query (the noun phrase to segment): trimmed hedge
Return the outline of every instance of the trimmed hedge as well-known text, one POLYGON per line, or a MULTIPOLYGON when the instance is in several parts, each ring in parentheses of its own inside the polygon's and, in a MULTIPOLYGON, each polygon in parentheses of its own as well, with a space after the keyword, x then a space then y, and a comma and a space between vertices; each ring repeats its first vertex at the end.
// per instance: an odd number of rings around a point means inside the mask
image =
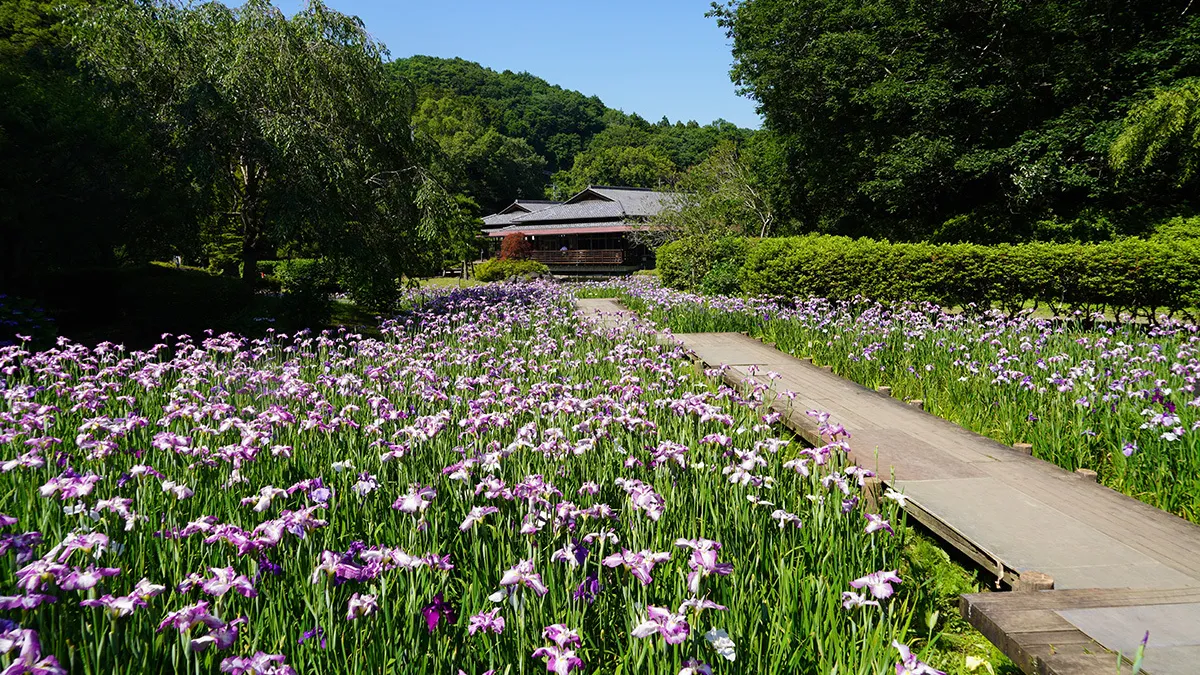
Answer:
MULTIPOLYGON (((942 305, 1017 310, 1031 303, 1053 302, 1084 310, 1106 310, 1152 317, 1156 311, 1186 312, 1200 306, 1200 241, 1187 239, 1149 240, 1131 238, 1091 244, 1036 243, 1008 245, 901 243, 820 235, 747 241, 745 259, 739 270, 740 290, 750 295, 811 296, 845 299, 861 296, 883 301, 929 301, 942 305)), ((669 270, 704 267, 706 275, 716 267, 711 257, 713 244, 675 243, 666 257, 669 270), (701 251, 691 263, 685 256, 693 251, 701 251)), ((671 276, 660 266, 664 284, 690 291, 696 272, 671 276)))
POLYGON ((550 271, 547 266, 539 262, 530 260, 491 259, 474 266, 474 278, 484 282, 501 281, 513 278, 546 274, 550 271))
POLYGON ((754 248, 759 240, 735 237, 712 239, 688 237, 667 244, 656 250, 656 269, 664 285, 669 287, 694 292, 703 291, 710 293, 736 293, 738 289, 735 282, 750 250, 754 248))

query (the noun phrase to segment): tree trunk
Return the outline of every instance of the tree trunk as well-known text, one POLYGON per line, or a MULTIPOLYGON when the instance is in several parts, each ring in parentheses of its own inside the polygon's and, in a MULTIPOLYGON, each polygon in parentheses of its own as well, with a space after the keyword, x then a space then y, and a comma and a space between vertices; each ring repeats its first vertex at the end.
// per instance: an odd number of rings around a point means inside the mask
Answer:
POLYGON ((258 276, 257 266, 258 258, 253 239, 258 238, 243 236, 242 256, 242 273, 241 277, 244 283, 252 287, 256 285, 258 276))
POLYGON ((242 280, 247 286, 254 287, 257 283, 259 274, 257 268, 257 249, 259 234, 263 231, 259 209, 259 189, 263 171, 259 167, 243 158, 241 165, 243 183, 242 203, 240 211, 240 218, 242 222, 242 280))

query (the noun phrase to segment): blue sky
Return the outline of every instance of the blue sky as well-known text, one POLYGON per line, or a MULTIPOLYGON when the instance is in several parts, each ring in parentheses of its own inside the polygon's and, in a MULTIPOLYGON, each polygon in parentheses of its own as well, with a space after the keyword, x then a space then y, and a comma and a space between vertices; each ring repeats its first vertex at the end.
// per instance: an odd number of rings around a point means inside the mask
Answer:
MULTIPOLYGON (((673 121, 694 119, 702 124, 721 118, 742 126, 757 127, 761 124, 752 101, 737 95, 728 74, 732 59, 727 38, 714 20, 703 16, 710 6, 708 0, 612 0, 605 2, 581 2, 577 0, 503 2, 480 0, 326 0, 327 4, 341 12, 360 16, 374 37, 387 45, 394 59, 419 54, 446 57, 460 56, 496 70, 527 71, 557 85, 598 96, 608 105, 656 121, 665 115, 673 121)), ((303 5, 303 0, 278 0, 276 4, 289 14, 303 5)))

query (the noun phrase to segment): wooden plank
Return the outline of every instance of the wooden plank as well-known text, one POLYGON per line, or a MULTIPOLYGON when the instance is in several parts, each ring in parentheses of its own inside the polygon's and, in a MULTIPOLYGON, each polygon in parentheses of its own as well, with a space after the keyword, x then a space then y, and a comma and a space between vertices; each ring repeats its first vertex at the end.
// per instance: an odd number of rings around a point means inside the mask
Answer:
MULTIPOLYGON (((1108 652, 1098 653, 1062 653, 1054 654, 1052 658, 1041 658, 1038 665, 1039 671, 1045 675, 1115 675, 1119 672, 1128 673, 1132 665, 1125 659, 1119 659, 1117 655, 1108 652)), ((1153 675, 1143 670, 1143 675, 1153 675)))
POLYGON ((939 538, 948 543, 971 559, 983 569, 994 575, 996 579, 1011 586, 1019 575, 1010 569, 1006 569, 1002 561, 994 554, 970 539, 945 519, 926 510, 917 502, 910 500, 905 510, 908 515, 936 534, 939 538))
POLYGON ((1060 615, 1053 611, 1042 609, 1018 609, 1016 610, 995 610, 987 613, 991 621, 1000 629, 1006 633, 1015 634, 1033 632, 1048 632, 1070 630, 1075 630, 1074 626, 1060 615))
POLYGON ((981 593, 962 596, 962 602, 972 609, 986 612, 1028 610, 1050 610, 1103 607, 1114 607, 1200 603, 1200 588, 1183 588, 1179 589, 1078 589, 1025 593, 981 593))
POLYGON ((1025 596, 1054 596, 1065 592, 1045 591, 1026 593, 986 593, 962 596, 960 600, 960 613, 979 631, 1026 673, 1033 675, 1113 675, 1118 657, 1079 630, 1051 609, 998 609, 1010 605, 1020 605, 1025 596), (980 607, 989 604, 998 608, 987 611, 980 607))

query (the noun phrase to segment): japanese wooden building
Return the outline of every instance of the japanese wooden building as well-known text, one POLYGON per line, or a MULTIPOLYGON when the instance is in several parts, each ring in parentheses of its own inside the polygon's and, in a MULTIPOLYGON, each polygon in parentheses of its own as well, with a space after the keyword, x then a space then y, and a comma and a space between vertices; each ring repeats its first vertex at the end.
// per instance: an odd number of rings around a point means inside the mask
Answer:
POLYGON ((668 206, 669 193, 640 188, 591 186, 563 202, 528 200, 518 200, 498 213, 484 218, 484 235, 496 240, 512 233, 521 233, 532 246, 531 258, 547 265, 554 273, 626 273, 654 266, 653 253, 631 239, 630 231, 642 226, 652 217, 668 206))

